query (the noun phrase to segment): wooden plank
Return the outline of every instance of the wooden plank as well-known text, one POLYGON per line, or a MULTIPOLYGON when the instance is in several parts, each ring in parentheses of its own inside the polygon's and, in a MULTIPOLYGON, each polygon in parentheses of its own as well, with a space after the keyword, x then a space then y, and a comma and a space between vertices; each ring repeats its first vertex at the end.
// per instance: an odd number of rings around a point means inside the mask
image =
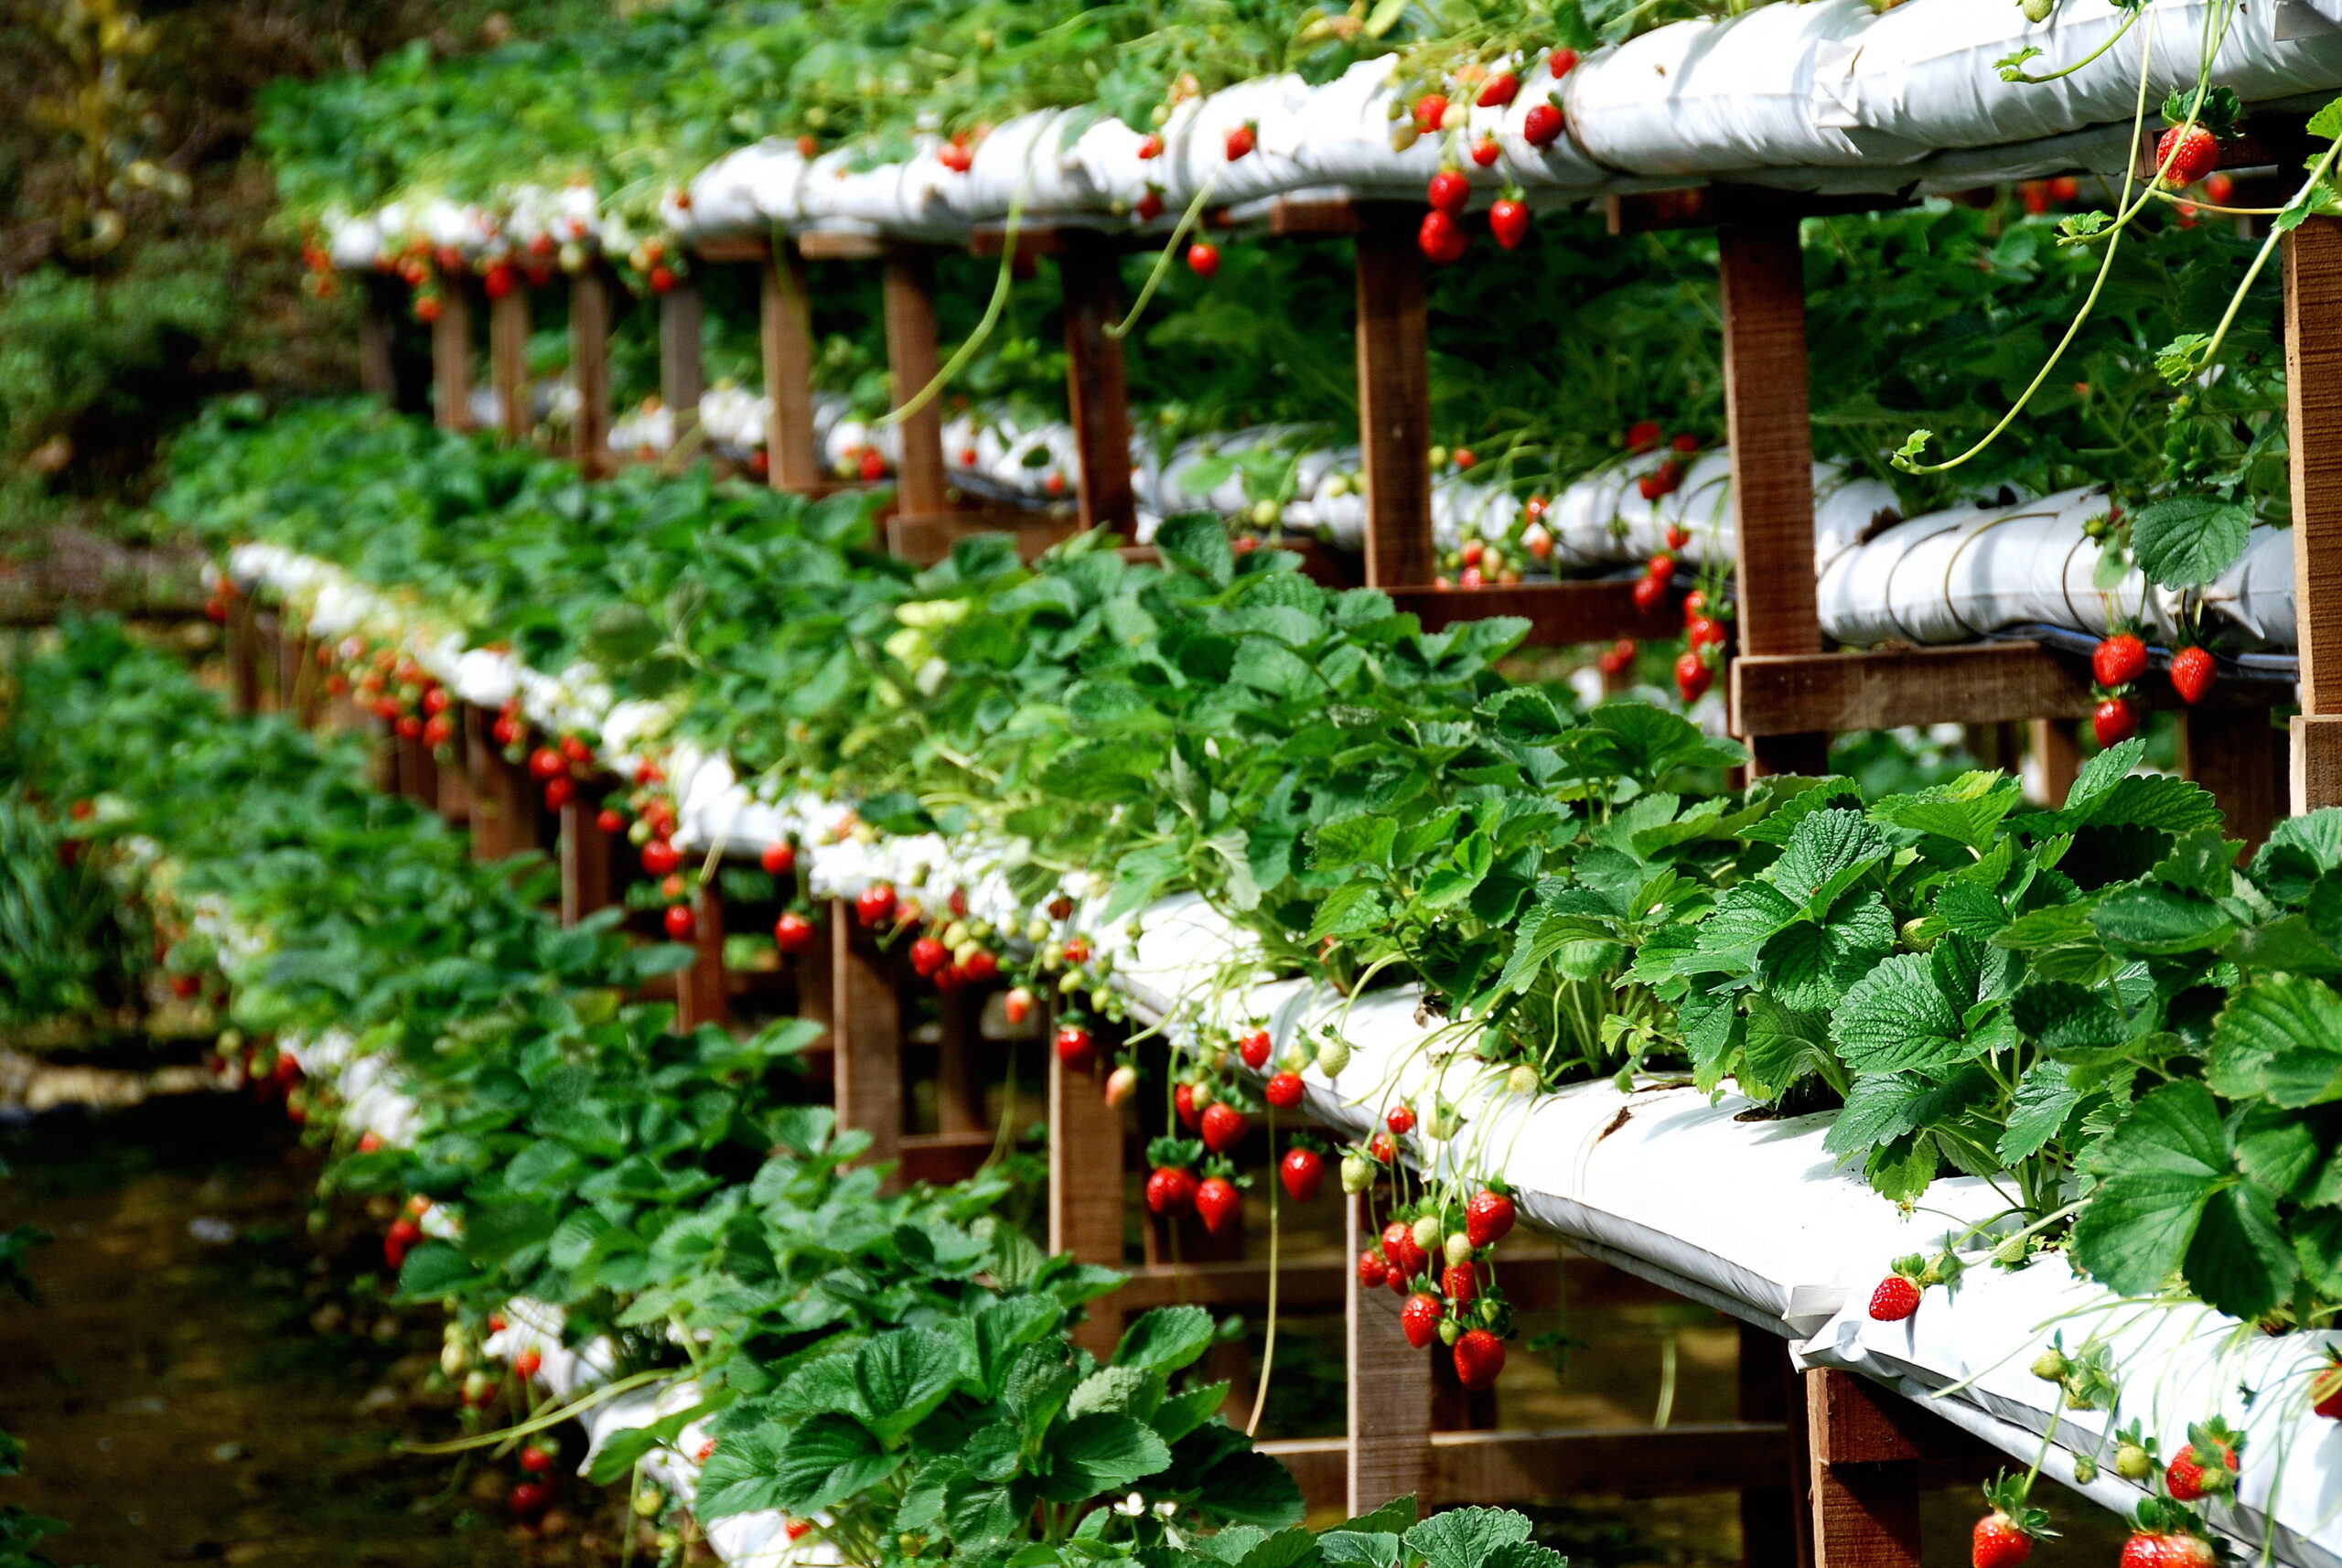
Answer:
POLYGON ((2038 776, 2042 803, 2054 808, 2062 807, 2079 772, 2080 758, 2077 725, 2068 720, 2044 718, 2032 720, 2029 725, 2029 745, 2033 768, 2038 776))
POLYGON ((871 261, 889 256, 890 248, 886 241, 875 233, 848 230, 809 230, 794 235, 795 249, 808 261, 871 261))
MULTIPOLYGON (((898 409, 931 383, 940 371, 933 290, 932 257, 922 251, 897 251, 886 257, 884 278, 885 325, 894 403, 898 409)), ((943 512, 950 505, 942 448, 940 399, 932 399, 919 411, 897 425, 902 452, 897 467, 897 508, 911 516, 930 516, 943 512)))
POLYGON ((2248 856, 2259 848, 2283 813, 2283 797, 2290 783, 2282 755, 2284 732, 2274 727, 2267 710, 2200 707, 2183 712, 2180 727, 2179 770, 2211 792, 2224 812, 2227 836, 2244 840, 2248 856))
POLYGON ((688 278, 678 280, 660 299, 661 396, 673 416, 675 435, 678 442, 698 423, 700 403, 705 390, 704 347, 704 302, 699 284, 688 278))
MULTIPOLYGON (((1413 1349, 1405 1339, 1400 1325, 1401 1296, 1387 1288, 1360 1286, 1355 1269, 1346 1274, 1346 1366, 1348 1388, 1348 1467, 1345 1505, 1353 1517, 1409 1493, 1423 1500, 1434 1476, 1430 1455, 1433 1381, 1428 1351, 1413 1349)), ((1346 1251, 1354 1259, 1375 1243, 1377 1236, 1367 1193, 1351 1197, 1346 1205, 1346 1251)))
MULTIPOLYGON (((1088 1070, 1069 1069, 1052 1050, 1048 1061, 1048 1216, 1050 1250, 1086 1262, 1121 1268, 1124 1261, 1123 1118, 1120 1109, 1105 1105, 1101 1090, 1109 1063, 1099 1051, 1088 1070)), ((1101 1356, 1109 1355, 1121 1335, 1125 1310, 1118 1300, 1110 1296, 1090 1305, 1085 1321, 1076 1328, 1076 1341, 1101 1356)))
POLYGON ((691 253, 700 262, 711 265, 761 264, 770 262, 773 253, 772 245, 767 237, 756 233, 709 237, 697 241, 691 248, 691 253))
MULTIPOLYGON (((2284 240, 2284 328, 2302 714, 2306 720, 2342 714, 2342 220, 2317 216, 2288 233, 2284 240)), ((2293 811, 2299 813, 2342 802, 2342 780, 2327 726, 2307 723, 2296 736, 2293 811)))
POLYGON ((829 987, 835 1108, 840 1129, 865 1132, 871 1141, 866 1158, 871 1163, 891 1162, 898 1158, 904 1135, 904 1097, 901 1067, 901 1022, 899 998, 882 957, 857 937, 851 901, 832 900, 827 932, 831 966, 829 987))
POLYGON ((1605 199, 1609 232, 1616 236, 1665 230, 1756 223, 1792 223, 1805 217, 1850 216, 1900 209, 1913 205, 1910 196, 1889 193, 1830 194, 1725 184, 1656 191, 1612 194, 1605 199))
POLYGON ((465 739, 459 727, 442 746, 427 748, 433 758, 435 787, 435 809, 451 826, 467 826, 471 816, 471 778, 466 766, 465 739))
POLYGON ((244 715, 254 715, 261 711, 261 665, 254 601, 249 594, 237 592, 231 602, 227 638, 229 649, 233 712, 244 715))
POLYGON ((472 429, 471 403, 473 348, 471 291, 467 280, 451 276, 443 282, 440 314, 430 326, 434 378, 434 420, 439 428, 459 432, 472 429))
POLYGON ((1741 1487, 1742 1561, 1745 1568, 1797 1568, 1810 1561, 1810 1544, 1805 1538, 1810 1509, 1801 1462, 1806 1444, 1802 1415, 1792 1394, 1802 1395, 1801 1380, 1789 1358, 1786 1341, 1767 1330, 1742 1322, 1738 1327, 1739 1349, 1735 1371, 1737 1414, 1742 1422, 1779 1423, 1783 1434, 1782 1449, 1788 1463, 1778 1482, 1741 1487))
POLYGON ((1383 203, 1359 208, 1365 225, 1356 240, 1357 359, 1362 478, 1366 488, 1365 581, 1370 586, 1429 585, 1437 574, 1431 526, 1430 414, 1426 304, 1422 256, 1415 238, 1421 211, 1407 204, 1383 203))
POLYGON ((886 519, 886 536, 890 553, 915 564, 929 565, 945 559, 957 541, 984 533, 1006 533, 1014 537, 1020 558, 1030 562, 1079 531, 1080 525, 1069 517, 1041 512, 951 510, 939 514, 915 515, 898 510, 886 519))
MULTIPOLYGON (((1813 501, 1803 273, 1798 225, 1794 219, 1730 224, 1720 234, 1726 410, 1737 541, 1738 648, 1747 656, 1820 652, 1813 551, 1813 501)), ((1751 738, 1752 773, 1826 771, 1828 726, 1818 717, 1778 731, 1747 727, 1735 717, 1735 732, 1751 738)))
POLYGON ((1122 340, 1108 334, 1121 316, 1120 252, 1111 240, 1095 231, 1069 231, 1064 235, 1058 264, 1063 299, 1068 360, 1068 395, 1080 463, 1080 521, 1084 529, 1108 529, 1130 537, 1135 533, 1135 507, 1131 458, 1131 430, 1126 368, 1122 340))
POLYGON ((361 277, 362 305, 359 354, 360 382, 362 392, 395 407, 400 403, 394 346, 396 313, 401 306, 402 294, 388 278, 368 274, 361 277))
POLYGON ((579 398, 573 432, 572 456, 588 476, 597 477, 609 471, 612 465, 608 444, 612 415, 612 386, 609 349, 613 306, 611 280, 605 267, 592 263, 571 278, 570 318, 573 382, 579 398))
POLYGON ((397 793, 428 809, 436 810, 439 793, 435 758, 418 736, 397 736, 393 731, 397 793))
POLYGON ((1348 198, 1307 197, 1281 197, 1271 202, 1268 221, 1269 232, 1275 237, 1318 237, 1363 234, 1373 225, 1372 203, 1361 203, 1348 198))
POLYGON ((1632 580, 1553 582, 1470 589, 1409 586, 1388 589, 1397 611, 1417 614, 1425 631, 1437 631, 1456 623, 1495 616, 1521 617, 1533 622, 1524 647, 1553 647, 1630 638, 1657 639, 1681 636, 1680 596, 1672 596, 1646 614, 1634 605, 1632 580))
POLYGON ((714 888, 703 886, 694 896, 693 905, 694 922, 693 964, 678 975, 678 1027, 686 1031, 708 1023, 720 1026, 729 1023, 729 1006, 723 960, 725 929, 722 899, 714 888))
POLYGON ((2342 714, 2296 714, 2291 720, 2289 779, 2292 808, 2296 813, 2317 809, 2324 804, 2342 803, 2342 714))
POLYGON ((465 703, 463 724, 465 754, 471 777, 471 848, 475 861, 499 861, 533 847, 535 800, 525 768, 507 760, 492 736, 496 712, 475 703, 465 703))
MULTIPOLYGON (((1743 654, 1730 668, 1735 733, 1761 737, 1815 728, 1836 731, 1872 730, 1911 725, 2087 718, 2095 705, 2086 664, 2031 641, 2006 641, 1795 655, 1743 654)), ((2282 682, 2227 678, 2215 686, 2200 710, 2265 710, 2286 700, 2290 692, 2282 682)), ((2165 683, 2148 682, 2138 699, 2146 707, 2180 705, 2165 683)))
POLYGON ((963 988, 937 995, 939 1038, 937 1050, 936 1106, 939 1131, 949 1133, 979 1133, 990 1138, 983 1091, 976 1071, 975 1053, 981 1039, 979 1023, 984 994, 976 988, 963 988))
POLYGON ((802 259, 794 246, 786 245, 765 258, 762 273, 760 327, 764 381, 770 405, 767 435, 768 482, 777 489, 809 494, 824 485, 815 433, 812 372, 815 355, 802 259))
POLYGON ((527 287, 516 280, 506 294, 489 302, 490 372, 498 403, 500 430, 508 441, 518 442, 528 439, 535 422, 527 357, 531 321, 527 287))
POLYGON ((563 924, 574 926, 590 915, 608 907, 612 901, 612 856, 610 841, 596 822, 599 810, 589 803, 583 787, 560 811, 559 862, 561 879, 563 924))
POLYGON ((1923 1450, 1905 1421, 1913 1412, 1907 1402, 1847 1373, 1820 1369, 1806 1375, 1815 1568, 1918 1568, 1919 1495, 1918 1461, 1923 1450))
POLYGON ((900 1150, 900 1176, 903 1182, 943 1185, 966 1180, 985 1164, 994 1147, 994 1133, 988 1130, 905 1134, 900 1150))

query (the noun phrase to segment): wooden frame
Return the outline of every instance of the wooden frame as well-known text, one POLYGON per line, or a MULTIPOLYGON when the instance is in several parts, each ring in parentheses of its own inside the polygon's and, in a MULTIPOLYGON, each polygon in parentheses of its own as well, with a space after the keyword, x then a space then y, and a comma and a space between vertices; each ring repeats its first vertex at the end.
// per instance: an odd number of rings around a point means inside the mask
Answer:
POLYGON ((2314 216, 2285 236, 2284 245, 2284 343, 2286 356, 2301 712, 2292 722, 2291 808, 2295 814, 2342 803, 2342 221, 2314 216))

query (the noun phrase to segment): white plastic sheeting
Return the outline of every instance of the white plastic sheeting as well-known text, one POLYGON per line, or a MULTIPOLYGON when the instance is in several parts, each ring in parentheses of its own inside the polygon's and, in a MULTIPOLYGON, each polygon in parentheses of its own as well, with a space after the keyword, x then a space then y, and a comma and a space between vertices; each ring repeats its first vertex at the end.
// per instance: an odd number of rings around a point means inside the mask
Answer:
MULTIPOLYGON (((1518 61, 1522 91, 1508 109, 1468 109, 1464 143, 1493 133, 1502 154, 1494 168, 1465 170, 1488 193, 1506 177, 1551 200, 1689 180, 1745 179, 1845 190, 1943 190, 2067 168, 2120 169, 2127 160, 2143 46, 2152 40, 2151 102, 2194 79, 2207 14, 2224 0, 2152 0, 2141 27, 2090 66, 2048 84, 2002 81, 1993 62, 2026 46, 2043 50, 2039 70, 2081 61, 2123 22, 2111 0, 2064 0, 2052 22, 2027 23, 2018 6, 1966 0, 1915 0, 1878 14, 1866 0, 1763 5, 1729 19, 1678 22, 1589 56, 1557 83, 1540 59, 1518 61), (1528 109, 1559 93, 1567 132, 1542 150, 1520 135, 1528 109)), ((1309 188, 1417 194, 1444 156, 1438 134, 1401 147, 1391 134, 1401 82, 1390 57, 1367 60, 1314 89, 1292 75, 1260 79, 1180 103, 1164 128, 1162 156, 1142 160, 1140 134, 1090 109, 1044 111, 1008 121, 974 145, 967 171, 947 169, 933 136, 908 161, 868 167, 857 149, 833 149, 808 162, 792 145, 772 141, 728 154, 661 204, 660 218, 683 238, 784 225, 949 238, 1020 208, 1034 220, 1113 220, 1152 185, 1174 214, 1209 184, 1213 203, 1234 206, 1309 188), (1228 132, 1252 124, 1258 145, 1239 161, 1226 157, 1228 132)), ((2212 77, 2249 103, 2286 102, 2342 89, 2342 0, 2269 0, 2231 7, 2212 77)), ((401 200, 371 216, 338 215, 330 238, 337 263, 369 265, 387 244, 419 231, 457 247, 495 248, 538 234, 581 239, 600 224, 591 191, 523 187, 496 200, 502 222, 446 214, 447 202, 401 200)))

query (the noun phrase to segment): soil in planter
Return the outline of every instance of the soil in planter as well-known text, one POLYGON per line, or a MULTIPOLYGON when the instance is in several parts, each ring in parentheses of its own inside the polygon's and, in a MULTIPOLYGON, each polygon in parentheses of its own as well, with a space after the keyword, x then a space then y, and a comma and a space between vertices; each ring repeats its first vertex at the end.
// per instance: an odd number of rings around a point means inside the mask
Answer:
POLYGON ((3 1148, 13 1175, 0 1186, 0 1226, 31 1225, 53 1235, 30 1260, 39 1303, 0 1302, 0 1417, 27 1444, 27 1474, 0 1487, 0 1499, 68 1520, 72 1530, 46 1544, 59 1563, 125 1568, 177 1563, 517 1568, 615 1562, 618 1498, 573 1489, 544 1535, 525 1534, 508 1522, 501 1502, 516 1477, 505 1469, 395 1453, 394 1441, 450 1436, 457 1428, 447 1396, 425 1391, 440 1346, 438 1314, 390 1310, 367 1273, 381 1271, 379 1230, 349 1215, 313 1235, 308 1223, 317 1164, 281 1117, 241 1096, 206 1093, 166 1097, 102 1117, 77 1110, 17 1120, 3 1148))

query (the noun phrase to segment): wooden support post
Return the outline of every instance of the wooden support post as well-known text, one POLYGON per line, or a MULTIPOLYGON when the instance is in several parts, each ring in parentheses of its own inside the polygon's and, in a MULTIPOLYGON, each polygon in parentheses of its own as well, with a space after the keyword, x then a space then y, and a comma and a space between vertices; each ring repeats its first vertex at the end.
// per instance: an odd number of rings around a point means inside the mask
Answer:
MULTIPOLYGON (((897 408, 926 388, 940 371, 932 257, 923 251, 897 250, 886 255, 884 277, 885 322, 894 400, 897 408)), ((897 426, 901 446, 897 504, 898 513, 914 518, 935 517, 949 507, 942 447, 940 400, 931 400, 920 412, 897 426)))
POLYGON ((1086 529, 1105 529, 1134 536, 1135 510, 1131 463, 1131 431, 1123 342, 1107 332, 1121 316, 1120 252, 1103 234, 1085 230, 1067 230, 1058 263, 1063 296, 1068 360, 1069 402, 1080 459, 1080 523, 1086 529))
POLYGON ((474 428, 471 409, 473 344, 470 287, 461 278, 450 277, 444 284, 439 315, 431 325, 435 423, 440 429, 461 432, 474 428))
MULTIPOLYGON (((1814 510, 1802 263, 1798 220, 1786 218, 1726 225, 1720 231, 1726 407, 1737 540, 1738 647, 1747 654, 1802 654, 1821 651, 1813 550, 1814 510)), ((1752 774, 1826 772, 1829 736, 1820 732, 1749 736, 1752 774)))
POLYGON ((771 406, 767 435, 768 481, 774 488, 803 493, 819 489, 824 480, 815 437, 812 370, 815 355, 803 260, 794 243, 783 242, 763 263, 761 332, 764 381, 771 406))
POLYGON ((609 838, 597 825, 598 810, 582 798, 574 797, 560 809, 559 864, 561 875, 563 923, 571 927, 612 903, 612 859, 609 838))
POLYGON ((2301 712, 2292 724, 2291 810, 2297 814, 2342 802, 2342 220, 2315 216, 2284 236, 2284 317, 2301 712))
POLYGON ((399 388, 393 339, 400 294, 388 278, 368 274, 359 278, 363 302, 359 358, 360 390, 395 407, 399 405, 399 388))
POLYGON ((254 601, 249 593, 239 592, 231 601, 228 638, 231 677, 233 711, 240 714, 252 715, 261 712, 261 692, 259 639, 254 601))
POLYGON ((977 1076, 974 1057, 980 1036, 979 1021, 983 1004, 983 993, 965 988, 937 994, 939 1031, 936 1092, 938 1131, 948 1133, 973 1133, 989 1126, 983 1090, 977 1076))
POLYGON ((1896 1398, 1849 1373, 1816 1369, 1806 1376, 1815 1568, 1919 1568, 1919 1447, 1901 1431, 1888 1402, 1896 1398))
POLYGON ((492 300, 489 306, 489 347, 492 383, 497 396, 500 431, 509 442, 525 441, 535 425, 534 409, 527 357, 531 320, 527 286, 516 281, 504 295, 492 300))
POLYGON ((694 963, 678 974, 678 1028, 688 1031, 706 1023, 721 1026, 730 1020, 723 958, 725 930, 721 897, 711 887, 703 886, 694 897, 694 963))
POLYGON ((525 769, 507 760, 492 734, 497 714, 476 703, 465 703, 462 723, 464 753, 469 776, 472 808, 469 820, 472 857, 478 862, 503 860, 532 846, 533 802, 525 769))
MULTIPOLYGON (((1811 1563, 1805 1487, 1795 1485, 1746 1489, 1740 1495, 1743 1568, 1799 1568, 1811 1563)), ((1782 1423, 1801 1416, 1802 1390, 1788 1355, 1786 1341, 1769 1331, 1745 1323, 1738 1325, 1737 1412, 1742 1422, 1782 1423)))
POLYGON ((1362 226, 1356 238, 1357 360, 1362 470, 1367 509, 1365 574, 1370 587, 1427 586, 1437 575, 1432 532, 1427 311, 1422 258, 1416 234, 1421 213, 1394 203, 1361 205, 1362 226))
POLYGON ((306 729, 315 723, 315 655, 312 643, 306 632, 295 633, 287 628, 280 630, 278 680, 280 709, 297 725, 306 729))
MULTIPOLYGON (((1051 1051, 1048 1059, 1048 1211, 1050 1251, 1071 1254, 1078 1261, 1118 1269, 1123 1266, 1124 1184, 1123 1167, 1124 1132, 1121 1110, 1105 1105, 1102 1091, 1104 1062, 1096 1060, 1088 1069, 1070 1069, 1051 1051)), ((1090 1304, 1087 1319, 1076 1329, 1076 1340, 1102 1358, 1111 1354, 1123 1330, 1123 1310, 1111 1295, 1090 1304)))
POLYGON ((612 281, 606 268, 591 264, 573 276, 571 284, 570 328, 572 346, 572 377, 579 400, 573 434, 573 455, 582 469, 591 477, 605 474, 610 467, 608 442, 612 413, 612 390, 609 347, 612 320, 612 281))
MULTIPOLYGON (((1430 1440, 1433 1377, 1429 1353, 1409 1347, 1400 1325, 1401 1296, 1386 1288, 1362 1286, 1353 1268, 1346 1272, 1348 1470, 1347 1507, 1354 1517, 1405 1494, 1424 1498, 1433 1477, 1430 1440)), ((1365 1193, 1349 1197, 1346 1206, 1347 1254, 1354 1259, 1378 1240, 1365 1193)))
POLYGON ((2061 808, 2079 771, 2080 757, 2077 729, 2074 722, 2061 719, 2035 719, 2029 723, 2031 757, 2034 769, 2038 775, 2042 803, 2053 808, 2061 808))
POLYGON ((393 730, 397 789, 399 793, 426 809, 435 811, 438 809, 439 790, 435 757, 419 736, 399 735, 393 730))
POLYGON ((2180 772, 2211 792, 2225 815, 2227 835, 2245 841, 2247 857, 2259 848, 2283 813, 2286 769, 2283 757, 2283 734, 2272 725, 2269 713, 2252 708, 2193 708, 2180 714, 2180 772))
POLYGON ((701 290, 695 281, 679 280, 660 300, 661 396, 673 417, 674 435, 678 443, 697 424, 699 405, 705 388, 703 336, 704 312, 701 290))
POLYGON ((829 983, 831 1037, 833 1053, 833 1094, 839 1128, 866 1133, 872 1140, 866 1157, 873 1163, 892 1162, 900 1156, 904 1133, 900 1004, 893 981, 881 956, 857 940, 852 901, 834 898, 830 905, 828 939, 831 965, 829 983))

